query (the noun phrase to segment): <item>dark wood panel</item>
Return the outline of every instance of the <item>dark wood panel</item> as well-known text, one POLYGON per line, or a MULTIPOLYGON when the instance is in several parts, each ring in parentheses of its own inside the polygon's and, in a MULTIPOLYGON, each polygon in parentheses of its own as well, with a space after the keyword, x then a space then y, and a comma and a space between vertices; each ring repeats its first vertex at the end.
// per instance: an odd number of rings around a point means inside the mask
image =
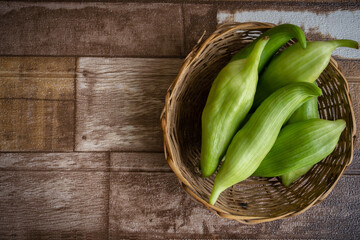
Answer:
POLYGON ((133 171, 137 172, 144 171, 148 172, 151 171, 164 171, 171 172, 170 168, 165 159, 164 153, 134 153, 118 152, 110 153, 110 161, 111 171, 133 171))
POLYGON ((337 59, 338 64, 340 68, 340 69, 346 78, 349 82, 360 82, 360 60, 351 60, 341 59, 337 59))
POLYGON ((74 153, 68 152, 70 153, 0 153, 0 170, 11 170, 20 171, 24 170, 39 171, 47 170, 66 171, 107 171, 109 168, 109 153, 74 153))
POLYGON ((217 23, 216 19, 217 9, 216 5, 208 4, 183 4, 184 14, 184 23, 185 45, 185 54, 188 54, 196 44, 202 35, 206 32, 202 39, 206 39, 216 28, 217 23))
MULTIPOLYGON (((218 3, 221 2, 244 2, 244 0, 126 0, 123 2, 133 2, 150 3, 159 2, 164 3, 162 2, 175 3, 182 3, 186 2, 200 4, 218 3)), ((356 0, 275 0, 277 1, 271 0, 254 0, 251 2, 269 2, 288 3, 292 3, 290 2, 299 3, 337 3, 341 4, 342 3, 347 4, 352 2, 356 2, 356 0)), ((101 0, 59 0, 59 2, 116 2, 119 0, 107 0, 105 1, 101 0)), ((49 0, 36 0, 36 2, 46 2, 49 0)), ((17 1, 22 1, 20 0, 14 0, 17 1)))
POLYGON ((74 99, 74 88, 75 66, 75 58, 43 57, 0 57, 0 98, 24 98, 47 99, 74 99))
POLYGON ((58 101, 36 100, 24 100, 4 99, 0 101, 0 151, 66 151, 73 150, 74 122, 74 101, 58 101))
POLYGON ((359 234, 358 228, 360 213, 358 206, 360 180, 359 176, 344 176, 327 199, 323 202, 300 215, 288 219, 262 224, 248 226, 229 220, 223 219, 215 215, 200 204, 193 201, 181 188, 173 173, 111 173, 110 186, 110 239, 128 238, 143 239, 194 238, 229 238, 233 239, 248 238, 318 238, 327 239, 331 238, 342 239, 355 239, 359 234))
POLYGON ((359 140, 360 134, 360 81, 355 82, 357 83, 350 83, 349 85, 352 102, 353 107, 355 115, 357 131, 356 132, 356 136, 354 144, 354 154, 353 161, 349 167, 347 172, 351 172, 359 174, 360 172, 360 138, 359 140))
POLYGON ((150 59, 118 58, 79 58, 77 84, 77 97, 76 150, 81 151, 163 151, 160 123, 160 114, 164 104, 166 91, 175 77, 182 63, 183 59, 150 59))
POLYGON ((180 4, 154 3, 145 4, 140 3, 24 3, 1 2, 0 7, 0 39, 1 45, 0 54, 9 55, 69 55, 92 56, 96 55, 139 56, 181 56, 183 52, 183 41, 181 8, 180 4))
POLYGON ((0 235, 2 239, 107 239, 107 231, 108 173, 50 172, 22 172, 0 171, 0 210, 1 214, 0 229, 0 235))

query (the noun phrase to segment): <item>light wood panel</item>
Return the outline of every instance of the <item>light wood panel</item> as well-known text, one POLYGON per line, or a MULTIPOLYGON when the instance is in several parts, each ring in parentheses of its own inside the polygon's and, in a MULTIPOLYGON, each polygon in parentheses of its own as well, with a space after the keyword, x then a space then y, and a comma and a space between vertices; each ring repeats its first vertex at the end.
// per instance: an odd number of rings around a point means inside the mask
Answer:
POLYGON ((1 214, 0 229, 0 235, 2 239, 107 239, 107 233, 108 173, 92 172, 85 173, 73 172, 24 172, 0 171, 0 210, 1 214))
POLYGON ((21 98, 40 99, 63 100, 70 100, 74 99, 74 88, 75 66, 75 58, 67 57, 0 57, 0 98, 21 98))
POLYGON ((20 171, 43 171, 47 170, 56 171, 109 171, 109 153, 77 153, 69 152, 67 153, 0 153, 0 170, 4 170, 9 171, 9 170, 20 171))
POLYGON ((0 151, 66 151, 73 150, 74 124, 74 101, 50 101, 44 100, 2 99, 0 102, 0 151))
POLYGON ((78 64, 77 87, 76 151, 163 151, 160 123, 160 114, 163 107, 166 91, 175 77, 182 63, 183 59, 156 59, 112 58, 79 58, 78 64))
POLYGON ((110 186, 110 239, 128 238, 143 239, 195 238, 229 238, 233 239, 254 238, 318 238, 355 239, 359 233, 357 229, 360 212, 358 205, 360 178, 356 176, 344 176, 326 200, 303 214, 289 219, 251 226, 240 224, 234 221, 223 219, 215 215, 198 203, 193 202, 190 198, 181 188, 173 173, 111 173, 110 186))
POLYGON ((62 3, 50 2, 45 3, 1 2, 0 7, 0 39, 1 45, 0 54, 7 55, 67 55, 90 56, 98 55, 119 56, 180 56, 183 52, 183 41, 181 8, 180 4, 158 3, 86 3, 66 2, 62 3))

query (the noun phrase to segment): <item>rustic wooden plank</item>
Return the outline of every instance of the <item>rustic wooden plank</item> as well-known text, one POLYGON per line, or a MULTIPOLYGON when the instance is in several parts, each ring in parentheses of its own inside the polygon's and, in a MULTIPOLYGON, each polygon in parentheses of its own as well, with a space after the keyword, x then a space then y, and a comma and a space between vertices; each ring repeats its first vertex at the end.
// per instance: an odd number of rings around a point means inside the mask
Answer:
POLYGON ((360 173, 359 168, 360 170, 360 138, 359 140, 360 134, 360 87, 360 83, 359 81, 357 82, 351 82, 349 85, 352 102, 353 107, 355 115, 355 118, 357 122, 357 129, 356 136, 354 144, 354 154, 353 161, 349 167, 348 171, 351 172, 356 173, 360 173))
POLYGON ((73 150, 74 122, 74 101, 56 101, 38 100, 0 99, 0 151, 66 151, 73 150))
POLYGON ((135 172, 143 171, 148 172, 155 171, 153 172, 160 171, 164 171, 168 172, 171 171, 169 166, 166 161, 163 153, 138 153, 132 152, 134 153, 124 152, 114 152, 110 154, 110 165, 111 171, 137 171, 135 172))
POLYGON ((292 218, 258 225, 245 225, 229 220, 223 219, 215 215, 200 204, 196 203, 181 189, 173 173, 111 173, 110 180, 110 211, 109 215, 110 239, 128 238, 141 239, 199 238, 243 239, 248 238, 318 238, 327 239, 331 238, 354 239, 360 234, 358 228, 360 213, 358 206, 358 199, 360 195, 360 176, 343 176, 334 190, 326 200, 303 214, 292 218))
POLYGON ((339 64, 340 69, 346 78, 349 82, 360 82, 360 61, 359 59, 355 60, 339 59, 337 59, 337 63, 339 64))
POLYGON ((164 104, 166 91, 175 77, 182 63, 183 59, 145 59, 123 58, 78 58, 77 94, 76 151, 163 151, 161 130, 159 117, 164 104))
POLYGON ((4 57, 0 57, 0 98, 25 98, 48 99, 74 99, 74 88, 75 66, 75 58, 67 57, 4 57))
POLYGON ((0 229, 0 235, 2 239, 107 239, 107 223, 108 181, 109 173, 93 172, 25 172, 0 171, 0 210, 1 214, 0 229))
MULTIPOLYGON (((269 22, 277 24, 284 23, 291 23, 302 27, 310 40, 346 39, 351 39, 356 40, 360 39, 360 32, 355 30, 360 28, 360 5, 357 3, 350 3, 341 5, 337 4, 300 4, 290 3, 288 4, 279 2, 271 3, 253 3, 245 4, 239 2, 231 4, 220 4, 218 8, 217 17, 218 23, 233 22, 247 22, 251 21, 264 22, 269 22)), ((360 52, 354 49, 340 48, 334 51, 333 54, 340 57, 357 59, 360 58, 360 52)))
POLYGON ((137 56, 181 56, 183 52, 183 42, 181 8, 181 4, 155 3, 144 4, 140 3, 48 3, 1 2, 0 7, 0 39, 1 45, 0 54, 7 55, 68 55, 93 56, 98 55, 137 56))
MULTIPOLYGON (((151 153, 129 152, 110 152, 110 171, 116 172, 117 171, 126 172, 130 171, 131 172, 171 172, 171 170, 167 163, 165 158, 164 153, 151 153)), ((352 163, 348 168, 345 173, 351 175, 356 174, 360 174, 360 151, 356 148, 354 155, 354 159, 352 163)), ((2 155, 0 153, 0 160, 2 155)), ((0 164, 0 170, 1 168, 1 162, 0 164)))
POLYGON ((0 170, 5 170, 24 171, 28 170, 35 171, 43 171, 47 170, 62 171, 107 171, 109 168, 109 154, 105 153, 75 153, 69 152, 67 153, 0 153, 0 170))
POLYGON ((200 38, 204 33, 205 30, 206 32, 202 39, 206 39, 216 28, 216 16, 217 10, 216 5, 208 4, 183 4, 184 14, 184 23, 185 45, 185 54, 188 54, 196 44, 200 38))

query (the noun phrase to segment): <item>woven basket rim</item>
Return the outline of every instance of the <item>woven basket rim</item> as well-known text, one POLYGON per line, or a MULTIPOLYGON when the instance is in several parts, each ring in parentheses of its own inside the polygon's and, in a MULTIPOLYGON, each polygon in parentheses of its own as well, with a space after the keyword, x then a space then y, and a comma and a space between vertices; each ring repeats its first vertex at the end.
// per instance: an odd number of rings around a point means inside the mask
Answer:
POLYGON ((229 32, 240 30, 254 30, 274 27, 276 25, 272 23, 260 22, 232 22, 223 24, 217 26, 217 28, 206 40, 202 41, 203 35, 193 49, 187 56, 178 74, 168 89, 165 98, 165 104, 160 116, 161 126, 163 132, 164 146, 164 152, 166 160, 172 170, 175 174, 184 190, 191 196, 193 200, 199 202, 219 216, 225 218, 235 220, 244 224, 255 224, 272 221, 297 215, 302 213, 325 199, 330 193, 353 160, 354 141, 356 130, 356 125, 354 112, 349 90, 348 82, 343 74, 340 70, 336 61, 332 56, 329 64, 341 75, 346 85, 346 97, 349 102, 351 116, 352 120, 351 143, 351 154, 348 162, 336 179, 333 184, 327 191, 322 193, 308 205, 304 208, 298 211, 292 211, 280 216, 272 217, 259 217, 234 215, 206 202, 194 193, 195 189, 192 186, 181 173, 178 166, 174 160, 174 155, 170 143, 168 131, 168 116, 170 112, 171 95, 173 90, 183 78, 183 73, 189 66, 192 62, 196 60, 209 43, 220 38, 229 32))

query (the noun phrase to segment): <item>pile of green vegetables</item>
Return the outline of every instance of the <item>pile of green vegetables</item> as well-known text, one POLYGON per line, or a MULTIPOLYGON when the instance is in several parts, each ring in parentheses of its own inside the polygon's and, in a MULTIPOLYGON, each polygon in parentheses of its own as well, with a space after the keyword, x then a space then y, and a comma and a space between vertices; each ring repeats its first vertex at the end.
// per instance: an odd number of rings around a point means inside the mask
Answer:
POLYGON ((208 177, 214 174, 223 158, 221 166, 216 175, 209 203, 214 205, 221 192, 235 184, 240 182, 251 176, 270 177, 280 176, 283 184, 288 186, 304 174, 315 164, 330 154, 335 148, 342 132, 346 126, 345 121, 341 119, 333 121, 319 119, 317 99, 322 93, 316 84, 316 80, 329 63, 332 51, 339 47, 358 48, 358 42, 350 40, 340 40, 307 42, 303 31, 297 26, 289 24, 284 24, 272 28, 234 55, 230 62, 219 72, 213 83, 202 114, 201 172, 203 177, 208 177), (297 42, 276 55, 281 47, 294 37, 297 42))

